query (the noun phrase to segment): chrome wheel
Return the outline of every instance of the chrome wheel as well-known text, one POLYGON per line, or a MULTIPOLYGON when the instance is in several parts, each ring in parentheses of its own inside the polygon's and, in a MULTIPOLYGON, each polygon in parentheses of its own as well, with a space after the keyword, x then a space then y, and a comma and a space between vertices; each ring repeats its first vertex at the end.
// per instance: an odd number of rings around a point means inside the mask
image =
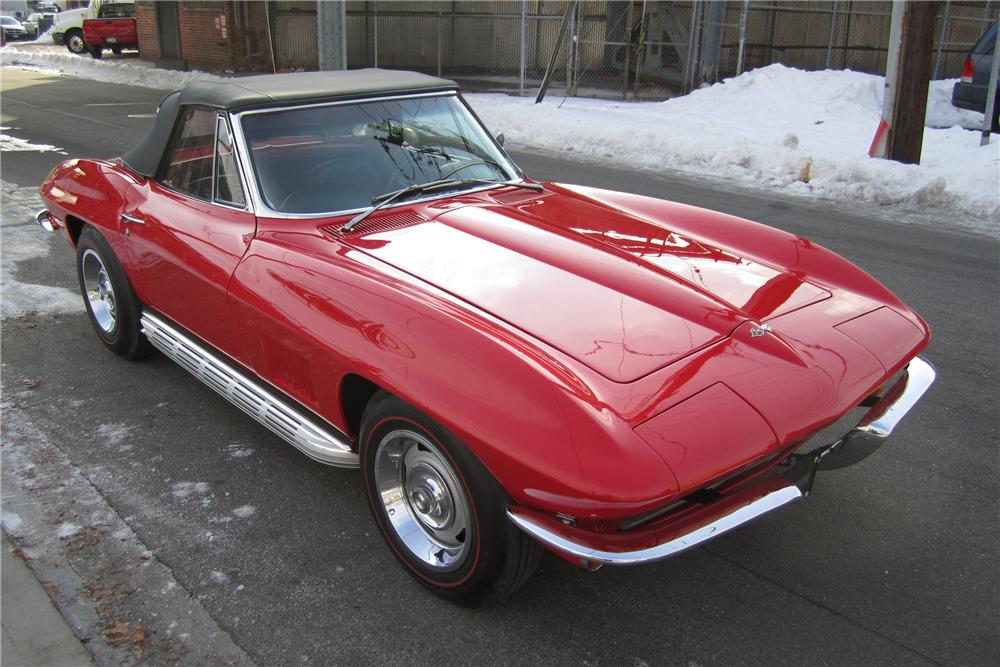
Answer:
POLYGON ((111 335, 117 328, 118 320, 116 296, 106 268, 98 253, 88 248, 83 254, 81 259, 83 282, 87 301, 95 321, 102 331, 111 335))
POLYGON ((82 34, 74 33, 67 38, 66 43, 67 46, 70 51, 77 54, 82 53, 86 47, 82 34))
POLYGON ((461 566, 469 553, 470 506, 462 485, 445 455, 425 437, 411 430, 395 430, 384 436, 378 444, 374 462, 374 479, 383 510, 393 531, 406 548, 425 565, 440 571, 449 571, 461 566))

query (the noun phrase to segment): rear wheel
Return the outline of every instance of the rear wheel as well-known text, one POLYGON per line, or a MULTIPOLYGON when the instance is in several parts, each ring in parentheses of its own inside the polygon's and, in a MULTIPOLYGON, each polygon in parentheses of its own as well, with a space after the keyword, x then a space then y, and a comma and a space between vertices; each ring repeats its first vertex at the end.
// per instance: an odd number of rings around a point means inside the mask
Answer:
POLYGON ((128 359, 137 359, 148 355, 153 349, 141 331, 141 305, 120 263, 107 241, 95 228, 88 225, 83 228, 77 244, 77 266, 79 283, 90 320, 100 340, 113 352, 128 359))
POLYGON ((103 54, 103 48, 99 46, 92 46, 87 48, 91 56, 95 59, 101 59, 103 54))
POLYGON ((87 50, 84 40, 82 30, 78 29, 72 29, 67 31, 63 39, 65 45, 69 51, 75 54, 82 54, 87 50))
POLYGON ((509 501, 495 479, 461 443, 435 422, 405 402, 382 391, 373 398, 366 409, 361 428, 361 458, 368 501, 374 517, 396 558, 415 579, 438 595, 462 604, 474 604, 491 597, 503 598, 517 590, 535 570, 542 554, 539 546, 508 521, 504 513, 509 501))

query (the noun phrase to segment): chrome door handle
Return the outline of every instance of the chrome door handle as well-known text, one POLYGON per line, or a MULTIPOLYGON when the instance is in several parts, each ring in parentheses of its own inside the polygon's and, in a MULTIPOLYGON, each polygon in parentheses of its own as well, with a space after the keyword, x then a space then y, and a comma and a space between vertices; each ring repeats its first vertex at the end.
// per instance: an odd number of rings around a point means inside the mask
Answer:
POLYGON ((121 213, 120 216, 121 221, 127 224, 132 223, 130 224, 145 225, 146 221, 140 218, 121 213))

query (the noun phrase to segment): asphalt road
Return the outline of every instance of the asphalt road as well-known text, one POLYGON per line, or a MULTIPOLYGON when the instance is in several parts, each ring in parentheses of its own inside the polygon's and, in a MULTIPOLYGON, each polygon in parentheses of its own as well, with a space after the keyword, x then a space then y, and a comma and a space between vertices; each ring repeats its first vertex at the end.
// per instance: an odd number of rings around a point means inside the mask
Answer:
MULTIPOLYGON (((821 476, 810 499, 692 552, 658 564, 586 574, 555 558, 547 558, 525 589, 503 604, 477 610, 459 609, 426 593, 396 565, 370 520, 357 473, 320 467, 275 438, 161 356, 139 363, 124 362, 102 349, 83 314, 4 323, 2 372, 5 398, 27 412, 111 504, 155 555, 247 653, 261 664, 397 663, 616 664, 999 664, 998 521, 999 248, 997 240, 954 230, 949 224, 904 223, 848 204, 764 196, 666 174, 636 173, 515 152, 514 158, 532 177, 595 185, 674 199, 748 217, 809 237, 854 261, 884 282, 928 319, 936 337, 927 354, 940 371, 936 386, 883 450, 859 466, 821 476), (28 376, 42 379, 34 393, 11 392, 28 376), (248 517, 233 513, 252 506, 248 517)), ((117 156, 143 135, 160 92, 124 86, 4 72, 3 123, 14 136, 60 147, 71 156, 117 156)), ((76 288, 71 251, 54 238, 48 259, 19 264, 15 275, 21 281, 76 288)), ((4 153, 0 174, 7 183, 34 187, 63 156, 53 152, 4 153)))

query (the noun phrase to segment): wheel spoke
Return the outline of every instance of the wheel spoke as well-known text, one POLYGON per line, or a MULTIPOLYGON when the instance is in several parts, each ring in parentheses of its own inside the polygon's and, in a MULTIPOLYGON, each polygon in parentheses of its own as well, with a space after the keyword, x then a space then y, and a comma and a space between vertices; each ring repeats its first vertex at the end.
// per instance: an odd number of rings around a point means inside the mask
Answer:
POLYGON ((468 553, 466 538, 469 525, 469 502, 457 475, 443 453, 428 439, 414 431, 400 430, 389 433, 380 441, 375 458, 375 478, 385 514, 397 536, 412 554, 431 567, 444 570, 454 569, 463 563, 468 553))
POLYGON ((83 277, 84 291, 89 308, 98 327, 106 334, 113 334, 118 326, 117 303, 115 296, 114 288, 102 259, 93 249, 86 249, 81 258, 81 272, 83 277))

